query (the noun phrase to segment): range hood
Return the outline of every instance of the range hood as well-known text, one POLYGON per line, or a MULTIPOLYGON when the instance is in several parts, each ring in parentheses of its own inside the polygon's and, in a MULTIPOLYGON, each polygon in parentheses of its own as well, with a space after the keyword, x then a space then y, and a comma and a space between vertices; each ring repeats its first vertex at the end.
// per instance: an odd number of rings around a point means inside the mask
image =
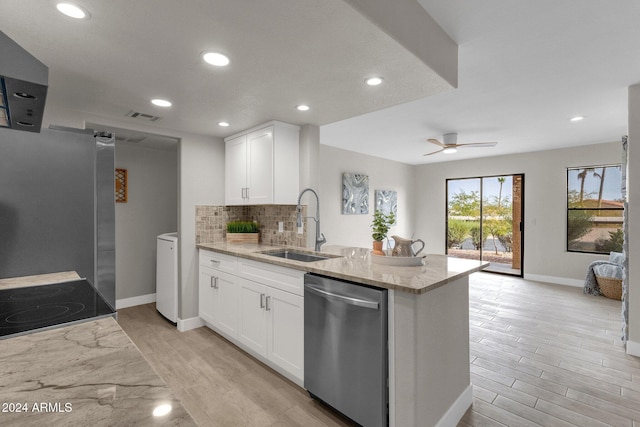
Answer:
POLYGON ((41 128, 48 86, 48 67, 34 57, 11 39, 0 30, 0 127, 5 127, 13 129, 40 133, 41 128))

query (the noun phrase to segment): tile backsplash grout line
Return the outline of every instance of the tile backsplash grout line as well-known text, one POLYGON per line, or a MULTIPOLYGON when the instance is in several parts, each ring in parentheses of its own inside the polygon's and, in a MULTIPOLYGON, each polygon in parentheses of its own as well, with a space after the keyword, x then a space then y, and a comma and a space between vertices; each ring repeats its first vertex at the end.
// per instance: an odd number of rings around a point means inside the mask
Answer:
MULTIPOLYGON (((307 247, 307 232, 306 219, 304 223, 304 234, 298 234, 296 224, 296 205, 264 205, 228 206, 196 205, 196 244, 221 242, 225 240, 227 222, 236 220, 251 221, 257 221, 260 225, 260 242, 265 244, 284 245, 307 247), (278 232, 278 222, 283 222, 284 232, 278 232)), ((306 216, 306 206, 303 206, 303 216, 306 216)))

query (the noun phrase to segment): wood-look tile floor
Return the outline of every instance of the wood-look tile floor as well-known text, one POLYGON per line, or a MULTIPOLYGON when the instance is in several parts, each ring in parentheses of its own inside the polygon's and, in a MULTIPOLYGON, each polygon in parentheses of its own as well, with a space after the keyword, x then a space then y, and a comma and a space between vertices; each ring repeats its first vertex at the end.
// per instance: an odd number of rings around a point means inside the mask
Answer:
MULTIPOLYGON (((459 427, 476 426, 619 426, 640 427, 640 359, 625 354, 620 338, 620 301, 584 295, 579 288, 539 283, 502 275, 475 273, 470 280, 470 363, 474 402, 460 423, 459 427)), ((150 363, 173 390, 197 423, 204 426, 350 426, 348 421, 309 398, 304 391, 206 328, 180 333, 156 313, 154 303, 118 311, 119 323, 150 363)))

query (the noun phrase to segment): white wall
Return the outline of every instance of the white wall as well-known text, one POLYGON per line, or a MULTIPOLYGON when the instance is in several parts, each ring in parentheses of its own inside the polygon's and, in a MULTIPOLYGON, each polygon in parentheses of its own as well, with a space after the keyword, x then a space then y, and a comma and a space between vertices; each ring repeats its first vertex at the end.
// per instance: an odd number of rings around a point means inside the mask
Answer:
POLYGON ((128 201, 124 203, 116 203, 116 300, 155 294, 156 236, 162 233, 177 231, 178 182, 177 171, 178 163, 177 148, 170 151, 139 147, 116 142, 116 167, 127 169, 128 177, 128 201))
POLYGON ((180 144, 179 163, 180 213, 179 211, 181 264, 181 290, 179 310, 179 318, 183 320, 192 319, 198 317, 198 254, 195 239, 195 205, 224 205, 224 141, 220 138, 189 135, 183 137, 180 144))
POLYGON ((416 166, 415 216, 417 235, 427 242, 427 253, 445 253, 445 179, 506 174, 524 173, 525 224, 524 239, 524 273, 526 278, 576 285, 582 284, 586 273, 586 268, 592 260, 606 258, 598 255, 566 252, 566 167, 621 163, 621 142, 608 143, 515 155, 484 158, 416 166))
MULTIPOLYGON (((322 229, 327 239, 327 244, 334 245, 344 245, 370 248, 372 246, 371 227, 375 205, 375 189, 395 190, 398 194, 398 215, 397 224, 390 229, 389 236, 396 234, 403 237, 410 237, 414 231, 413 205, 411 200, 414 195, 413 178, 413 167, 410 165, 340 149, 321 144, 320 153, 319 183, 321 203, 321 222, 322 229), (342 175, 345 172, 365 174, 369 176, 369 215, 342 215, 342 175)), ((420 237, 418 232, 415 237, 420 237)))
POLYGON ((629 341, 627 345, 627 352, 636 356, 640 356, 640 286, 636 284, 640 277, 640 262, 636 263, 635 258, 640 259, 640 83, 629 87, 628 130, 628 174, 627 178, 628 186, 628 209, 629 231, 628 235, 629 251, 629 266, 628 270, 629 286, 629 341))

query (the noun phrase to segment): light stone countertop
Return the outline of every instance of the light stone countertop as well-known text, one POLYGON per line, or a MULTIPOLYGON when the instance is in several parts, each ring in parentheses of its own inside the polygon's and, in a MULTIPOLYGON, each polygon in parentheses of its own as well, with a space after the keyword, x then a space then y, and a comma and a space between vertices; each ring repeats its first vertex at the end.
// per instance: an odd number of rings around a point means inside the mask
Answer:
POLYGON ((231 243, 222 242, 197 244, 197 248, 264 262, 373 286, 416 294, 422 294, 487 267, 490 263, 435 254, 427 255, 422 266, 409 267, 391 266, 371 263, 370 249, 332 245, 325 246, 319 253, 295 247, 274 246, 261 244, 231 243), (286 249, 333 257, 326 260, 310 262, 302 262, 270 256, 260 252, 276 250, 277 249, 286 249))
POLYGON ((26 287, 47 284, 51 284, 69 281, 77 280, 81 277, 74 271, 63 272, 35 275, 0 279, 0 289, 5 289, 26 287))
POLYGON ((167 426, 195 426, 194 422, 170 389, 157 374, 113 318, 109 317, 60 328, 7 339, 0 346, 0 375, 2 379, 0 390, 0 426, 43 426, 47 425, 96 426, 160 425, 167 426), (162 402, 172 405, 172 412, 160 418, 153 418, 152 410, 162 402))

